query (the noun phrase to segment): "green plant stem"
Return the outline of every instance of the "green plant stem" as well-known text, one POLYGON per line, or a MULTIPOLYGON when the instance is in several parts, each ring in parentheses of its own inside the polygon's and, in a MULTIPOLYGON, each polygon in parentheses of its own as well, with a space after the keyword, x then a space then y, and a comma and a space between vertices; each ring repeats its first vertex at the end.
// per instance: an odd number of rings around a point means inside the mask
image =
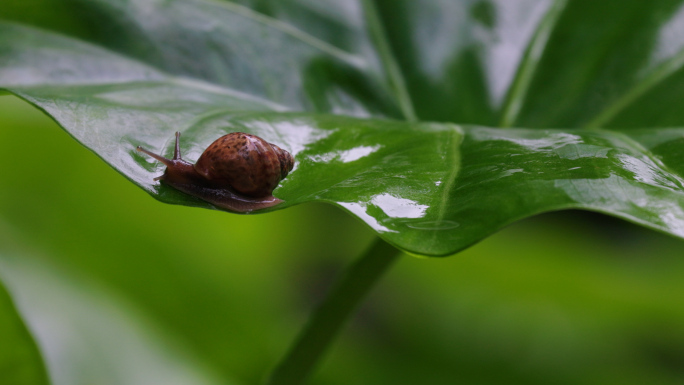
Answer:
POLYGON ((345 274, 311 316, 308 322, 289 351, 272 373, 266 384, 270 385, 291 385, 302 384, 314 368, 356 307, 382 275, 401 254, 398 250, 384 241, 378 238, 365 253, 362 257, 349 267, 345 274))

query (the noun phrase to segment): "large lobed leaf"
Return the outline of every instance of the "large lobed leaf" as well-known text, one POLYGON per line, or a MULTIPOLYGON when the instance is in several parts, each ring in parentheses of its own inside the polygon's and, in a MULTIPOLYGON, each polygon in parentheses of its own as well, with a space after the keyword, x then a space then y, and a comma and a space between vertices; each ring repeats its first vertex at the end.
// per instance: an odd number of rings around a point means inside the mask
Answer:
POLYGON ((577 208, 605 212, 684 238, 684 128, 683 72, 684 54, 684 1, 662 0, 648 2, 511 0, 486 1, 382 0, 273 1, 139 0, 125 2, 114 0, 4 0, 0 10, 0 85, 48 113, 70 134, 151 195, 165 202, 205 207, 210 205, 152 181, 164 168, 133 151, 138 144, 169 155, 174 131, 182 131, 184 156, 193 161, 211 141, 227 131, 252 132, 292 152, 298 164, 274 194, 286 202, 278 208, 311 201, 331 202, 353 213, 395 246, 422 255, 446 255, 459 251, 513 221, 545 211, 577 208), (55 12, 53 17, 40 17, 37 6, 55 12))

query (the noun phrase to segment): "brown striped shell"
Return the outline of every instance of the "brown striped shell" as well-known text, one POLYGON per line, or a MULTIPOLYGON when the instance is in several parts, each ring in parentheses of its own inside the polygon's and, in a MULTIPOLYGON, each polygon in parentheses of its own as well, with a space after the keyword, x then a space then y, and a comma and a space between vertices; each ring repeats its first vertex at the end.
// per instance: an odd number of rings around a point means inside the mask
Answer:
POLYGON ((167 166, 163 175, 155 179, 163 182, 183 192, 197 197, 224 209, 237 212, 247 212, 273 206, 283 201, 273 197, 272 193, 282 179, 286 177, 294 165, 294 160, 290 153, 254 135, 238 132, 230 133, 219 138, 206 149, 194 165, 182 159, 180 153, 180 133, 177 131, 174 156, 171 160, 138 147, 137 150, 157 159, 167 166))
POLYGON ((287 176, 294 164, 292 156, 286 151, 273 144, 267 142, 259 137, 239 131, 222 136, 215 141, 205 150, 196 163, 194 169, 217 187, 228 187, 240 194, 250 197, 259 197, 270 196, 281 180, 287 176))

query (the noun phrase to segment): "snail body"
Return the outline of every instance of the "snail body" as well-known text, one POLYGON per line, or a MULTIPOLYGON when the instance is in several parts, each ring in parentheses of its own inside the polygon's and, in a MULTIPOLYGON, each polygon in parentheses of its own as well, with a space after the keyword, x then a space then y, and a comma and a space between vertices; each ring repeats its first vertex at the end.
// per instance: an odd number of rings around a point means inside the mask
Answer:
POLYGON ((243 213, 273 206, 283 201, 274 197, 272 193, 282 179, 286 177, 294 165, 294 160, 290 153, 254 135, 238 132, 231 133, 218 138, 204 151, 195 164, 182 160, 180 152, 180 132, 176 132, 175 154, 171 160, 147 151, 138 145, 137 150, 157 159, 167 167, 163 175, 154 179, 160 180, 178 190, 201 199, 226 210, 243 213))

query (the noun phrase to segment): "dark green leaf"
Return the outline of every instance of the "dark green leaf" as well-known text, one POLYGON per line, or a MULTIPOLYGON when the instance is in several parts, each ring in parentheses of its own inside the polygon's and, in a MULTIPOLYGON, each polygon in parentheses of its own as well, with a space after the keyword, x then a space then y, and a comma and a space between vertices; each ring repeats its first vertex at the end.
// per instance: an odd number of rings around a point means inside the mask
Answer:
POLYGON ((25 310, 24 315, 45 355, 51 381, 47 381, 40 357, 24 326, 15 314, 5 293, 1 292, 0 333, 3 343, 0 347, 0 377, 3 385, 37 385, 51 383, 55 385, 90 384, 189 384, 202 385, 219 383, 216 377, 169 337, 160 332, 132 306, 102 288, 33 256, 14 257, 0 254, 0 265, 4 273, 2 277, 25 310))
POLYGON ((0 286, 0 342, 0 377, 3 385, 40 385, 49 384, 41 356, 34 342, 4 287, 0 286))
POLYGON ((164 168, 133 151, 137 145, 169 155, 174 131, 183 132, 182 147, 186 158, 194 161, 210 142, 225 132, 244 131, 256 134, 294 153, 297 167, 274 193, 286 201, 279 208, 312 201, 330 202, 351 211, 397 247, 422 255, 447 255, 460 250, 516 220, 545 211, 578 208, 603 212, 684 238, 683 129, 671 127, 684 124, 683 87, 679 86, 684 58, 682 1, 622 2, 516 0, 512 1, 355 1, 333 0, 307 5, 297 2, 225 2, 201 0, 137 1, 89 0, 33 1, 72 16, 59 24, 21 11, 24 2, 8 1, 0 7, 11 21, 0 23, 0 85, 47 112, 70 134, 151 195, 165 202, 206 207, 210 205, 152 181, 164 168))

